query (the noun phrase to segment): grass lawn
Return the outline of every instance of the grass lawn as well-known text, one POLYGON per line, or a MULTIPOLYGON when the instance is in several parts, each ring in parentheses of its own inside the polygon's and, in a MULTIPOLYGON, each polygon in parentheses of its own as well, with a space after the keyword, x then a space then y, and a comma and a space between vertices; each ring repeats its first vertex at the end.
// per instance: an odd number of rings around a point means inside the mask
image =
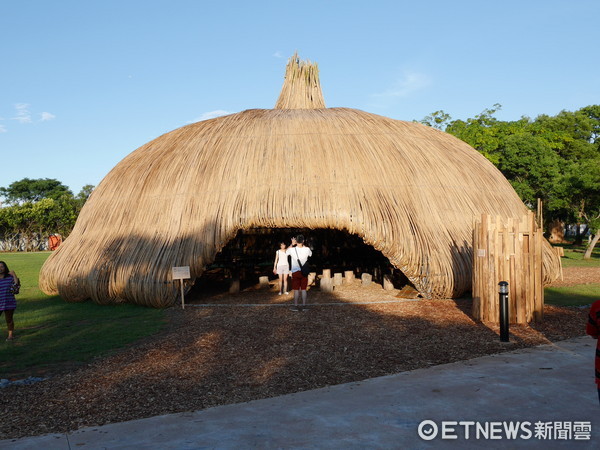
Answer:
MULTIPOLYGON (((545 288, 545 303, 561 306, 577 306, 590 304, 600 299, 600 284, 595 283, 561 287, 551 287, 545 288)), ((562 259, 563 267, 591 267, 600 268, 600 249, 597 245, 592 254, 592 258, 588 260, 583 259, 584 253, 587 247, 586 245, 577 246, 570 244, 561 245, 564 249, 565 255, 562 259)))
POLYGON ((571 244, 564 244, 562 245, 556 245, 563 247, 565 255, 562 259, 563 267, 600 267, 600 245, 596 245, 589 260, 584 260, 583 257, 588 245, 582 245, 578 246, 571 244))
POLYGON ((560 306, 577 306, 588 305, 599 299, 600 301, 600 284, 594 283, 590 284, 586 284, 562 287, 549 287, 544 290, 545 303, 560 306))
POLYGON ((163 311, 129 304, 109 306, 100 306, 88 301, 83 303, 67 303, 57 296, 47 296, 38 289, 38 277, 40 269, 50 252, 39 253, 0 253, 0 260, 5 261, 10 269, 15 271, 21 280, 21 290, 17 298, 17 309, 14 316, 16 340, 12 342, 5 342, 6 326, 4 315, 0 316, 0 378, 17 378, 40 375, 83 364, 98 356, 105 355, 113 350, 123 347, 141 338, 158 332, 166 323, 163 311))

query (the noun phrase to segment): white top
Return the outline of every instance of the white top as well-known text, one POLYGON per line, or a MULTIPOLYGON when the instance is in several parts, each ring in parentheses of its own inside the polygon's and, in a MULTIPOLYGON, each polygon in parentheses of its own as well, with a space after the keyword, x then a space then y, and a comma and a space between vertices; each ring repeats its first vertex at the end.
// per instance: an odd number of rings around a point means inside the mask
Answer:
POLYGON ((277 267, 285 267, 288 271, 289 269, 289 265, 286 251, 281 249, 276 251, 277 263, 277 267))
POLYGON ((305 246, 301 247, 290 247, 286 250, 286 254, 292 256, 292 265, 291 272, 297 272, 301 270, 297 260, 299 259, 301 264, 305 264, 308 258, 312 256, 312 252, 310 248, 305 246))

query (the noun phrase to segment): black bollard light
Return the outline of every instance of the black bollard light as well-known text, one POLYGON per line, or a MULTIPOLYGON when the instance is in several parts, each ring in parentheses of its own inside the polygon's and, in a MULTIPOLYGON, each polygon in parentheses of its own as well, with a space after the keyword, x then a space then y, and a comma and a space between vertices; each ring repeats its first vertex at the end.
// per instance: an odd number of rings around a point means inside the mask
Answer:
POLYGON ((499 300, 500 322, 500 342, 509 342, 509 310, 508 303, 509 285, 507 281, 502 281, 498 283, 499 289, 499 300))

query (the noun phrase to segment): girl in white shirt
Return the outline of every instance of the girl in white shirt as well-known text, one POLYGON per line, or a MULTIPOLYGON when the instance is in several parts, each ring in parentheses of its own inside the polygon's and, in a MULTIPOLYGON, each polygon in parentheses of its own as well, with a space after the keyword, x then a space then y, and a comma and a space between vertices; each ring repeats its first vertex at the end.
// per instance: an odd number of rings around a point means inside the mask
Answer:
POLYGON ((284 242, 280 242, 280 249, 276 251, 273 273, 278 275, 279 279, 279 294, 277 295, 282 295, 283 293, 288 294, 287 287, 287 281, 290 271, 287 254, 286 253, 286 245, 284 242))

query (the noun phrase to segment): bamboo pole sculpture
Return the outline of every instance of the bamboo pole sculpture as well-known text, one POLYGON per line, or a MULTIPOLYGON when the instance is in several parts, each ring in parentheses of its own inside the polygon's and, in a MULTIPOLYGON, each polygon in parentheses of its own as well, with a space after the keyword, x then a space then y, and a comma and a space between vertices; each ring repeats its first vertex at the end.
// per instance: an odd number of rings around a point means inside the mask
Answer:
POLYGON ((499 323, 500 317, 498 294, 498 283, 505 280, 509 285, 509 319, 511 323, 528 323, 532 321, 541 321, 543 317, 544 295, 542 269, 543 271, 543 232, 532 212, 519 218, 506 220, 492 217, 484 214, 476 224, 473 232, 474 262, 472 294, 473 294, 473 315, 478 321, 499 323))
MULTIPOLYGON (((185 126, 157 138, 126 156, 101 182, 86 203, 70 236, 47 260, 40 273, 40 288, 49 295, 57 294, 69 302, 89 299, 102 304, 129 302, 155 307, 166 307, 177 301, 177 285, 171 278, 172 266, 190 266, 192 279, 201 276, 205 268, 239 230, 258 227, 281 228, 332 228, 359 235, 367 244, 382 252, 426 298, 456 297, 471 289, 472 259, 472 234, 474 219, 482 214, 517 218, 528 211, 504 176, 476 150, 450 135, 417 123, 398 121, 350 108, 325 108, 316 65, 299 61, 296 55, 288 62, 285 81, 275 110, 254 109, 185 126)), ((552 281, 558 274, 557 256, 544 240, 544 281, 552 281)))

